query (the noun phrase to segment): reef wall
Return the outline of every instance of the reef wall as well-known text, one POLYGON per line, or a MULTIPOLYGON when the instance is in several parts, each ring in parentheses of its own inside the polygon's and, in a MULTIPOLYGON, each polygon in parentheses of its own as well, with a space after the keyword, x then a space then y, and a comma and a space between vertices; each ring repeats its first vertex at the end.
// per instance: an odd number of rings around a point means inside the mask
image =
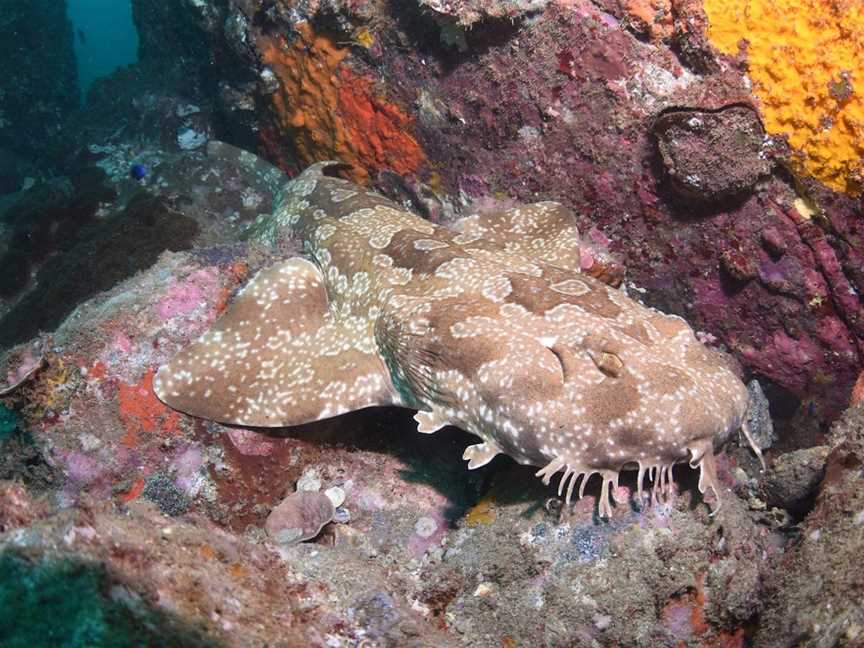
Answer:
MULTIPOLYGON (((784 3, 675 0, 634 1, 542 0, 515 2, 418 0, 401 3, 355 0, 311 2, 182 2, 170 11, 175 25, 191 19, 216 47, 180 58, 153 48, 148 57, 196 70, 229 71, 218 82, 220 111, 231 130, 219 134, 244 145, 254 138, 259 151, 291 173, 318 159, 339 158, 354 164, 353 178, 398 193, 428 216, 439 218, 512 200, 557 199, 574 208, 582 231, 607 244, 623 259, 629 281, 653 305, 682 315, 730 350, 768 389, 771 400, 823 422, 835 418, 848 402, 851 387, 862 368, 864 322, 859 295, 864 285, 860 181, 861 103, 852 71, 863 66, 861 9, 826 0, 808 0, 793 27, 786 26, 784 3)), ((161 4, 136 0, 139 20, 161 4)), ((148 23, 141 24, 143 49, 148 41, 148 23)))

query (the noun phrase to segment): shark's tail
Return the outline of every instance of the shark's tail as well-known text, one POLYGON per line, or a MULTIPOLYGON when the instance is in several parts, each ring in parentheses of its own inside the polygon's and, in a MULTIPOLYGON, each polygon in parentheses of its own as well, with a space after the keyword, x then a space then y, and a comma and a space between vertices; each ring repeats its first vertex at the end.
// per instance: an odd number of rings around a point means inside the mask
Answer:
POLYGON ((243 167, 260 178, 275 197, 289 181, 288 176, 278 168, 254 154, 250 152, 218 140, 210 140, 207 145, 207 156, 213 158, 223 160, 243 167))

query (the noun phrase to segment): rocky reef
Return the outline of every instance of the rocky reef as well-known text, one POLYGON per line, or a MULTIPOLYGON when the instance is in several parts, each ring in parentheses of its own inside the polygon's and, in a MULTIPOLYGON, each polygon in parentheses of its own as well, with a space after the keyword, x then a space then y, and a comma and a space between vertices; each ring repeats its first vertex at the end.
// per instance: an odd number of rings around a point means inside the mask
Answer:
POLYGON ((266 0, 132 0, 141 42, 140 62, 96 83, 80 111, 60 101, 51 110, 65 136, 50 145, 52 163, 33 186, 0 201, 0 556, 0 635, 25 646, 54 631, 75 645, 378 646, 855 646, 864 644, 860 556, 864 548, 864 362, 860 83, 853 73, 864 66, 862 15, 847 2, 799 1, 794 30, 786 20, 793 3, 732 0, 411 0, 266 0), (717 457, 724 509, 712 517, 686 464, 675 467, 674 490, 647 508, 635 504, 635 478, 623 477, 611 519, 597 517, 598 485, 571 508, 505 456, 469 473, 460 458, 474 438, 454 428, 420 436, 408 411, 380 408, 267 434, 187 417, 164 406, 151 390, 155 370, 207 329, 257 270, 298 250, 245 240, 249 224, 272 208, 270 189, 254 173, 203 151, 211 137, 253 150, 292 175, 316 160, 338 159, 352 164, 345 177, 379 190, 434 223, 536 200, 558 200, 572 209, 586 245, 583 267, 649 304, 686 318, 705 341, 734 355, 759 406, 751 424, 769 463, 764 474, 751 452, 734 441, 717 457))

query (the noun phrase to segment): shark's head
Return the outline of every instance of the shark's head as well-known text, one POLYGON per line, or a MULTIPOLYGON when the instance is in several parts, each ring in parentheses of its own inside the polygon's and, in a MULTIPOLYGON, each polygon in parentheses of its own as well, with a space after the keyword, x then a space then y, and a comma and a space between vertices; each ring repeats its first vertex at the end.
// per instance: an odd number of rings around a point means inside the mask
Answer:
MULTIPOLYGON (((607 310, 567 301, 520 300, 516 290, 518 281, 511 277, 511 292, 498 303, 467 294, 436 301, 405 299, 378 338, 394 372, 394 383, 417 398, 416 406, 430 410, 428 420, 456 425, 483 437, 486 458, 502 451, 521 463, 555 468, 547 476, 563 468, 575 475, 597 472, 611 477, 627 466, 663 469, 683 460, 697 464, 741 426, 748 402, 747 390, 724 355, 701 344, 684 321, 615 297, 616 290, 595 282, 583 282, 594 292, 593 305, 600 307, 602 299, 628 307, 607 310)), ((472 468, 485 462, 474 456, 472 468)))

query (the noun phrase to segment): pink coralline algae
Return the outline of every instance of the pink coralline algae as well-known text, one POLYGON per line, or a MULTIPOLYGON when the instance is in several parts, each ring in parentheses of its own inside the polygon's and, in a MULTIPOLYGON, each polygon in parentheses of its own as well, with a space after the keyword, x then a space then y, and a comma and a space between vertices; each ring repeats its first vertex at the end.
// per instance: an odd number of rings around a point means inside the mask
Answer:
POLYGON ((217 276, 212 268, 197 270, 182 281, 172 285, 168 292, 155 306, 155 311, 161 318, 168 319, 176 317, 189 315, 204 302, 203 295, 211 291, 218 282, 217 276))
POLYGON ((778 329, 767 339, 762 339, 762 345, 758 347, 741 347, 739 351, 748 365, 765 374, 771 376, 794 391, 802 394, 808 385, 798 373, 787 369, 790 366, 804 366, 809 363, 815 362, 820 356, 820 347, 816 341, 801 338, 795 339, 784 331, 778 329), (785 360, 781 363, 777 362, 778 357, 785 360))

